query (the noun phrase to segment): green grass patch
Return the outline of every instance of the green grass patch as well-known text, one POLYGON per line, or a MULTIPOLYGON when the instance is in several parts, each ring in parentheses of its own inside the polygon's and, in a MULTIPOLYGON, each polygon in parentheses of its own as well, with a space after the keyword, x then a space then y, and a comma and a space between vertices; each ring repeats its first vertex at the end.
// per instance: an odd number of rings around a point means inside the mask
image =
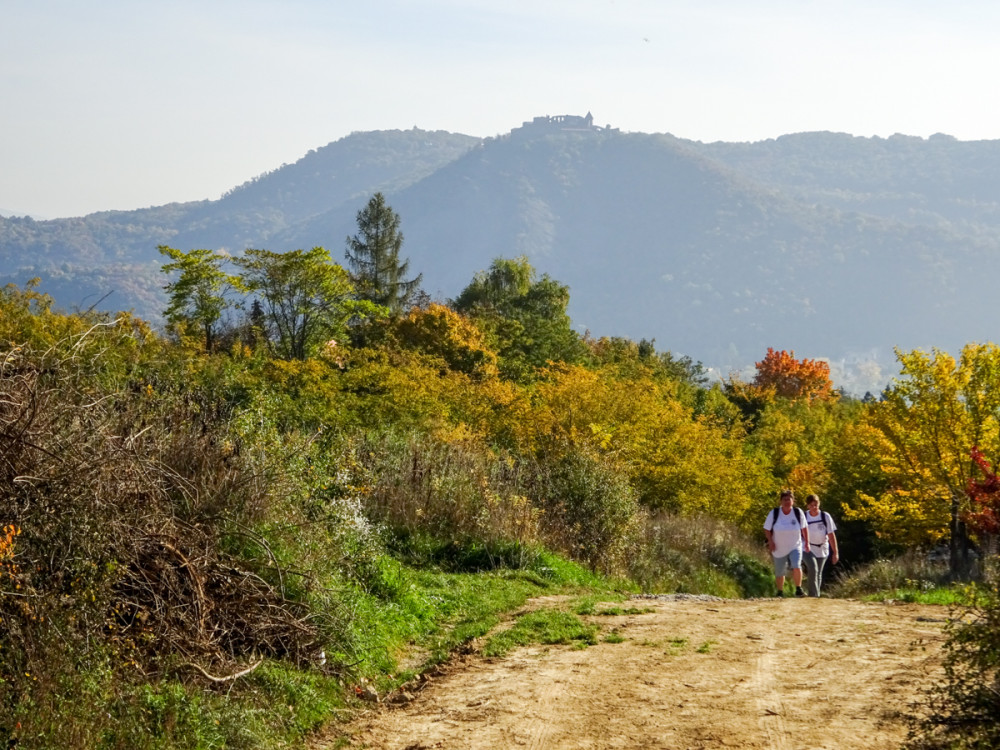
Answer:
POLYGON ((514 626, 489 638, 483 649, 483 655, 490 657, 502 657, 517 647, 538 644, 548 645, 563 644, 573 644, 582 647, 596 644, 599 627, 584 623, 576 614, 554 609, 546 609, 529 613, 520 618, 514 626))
POLYGON ((310 733, 324 725, 335 711, 344 708, 343 688, 334 678, 313 672, 306 672, 275 662, 266 662, 225 694, 205 692, 195 687, 170 681, 136 687, 123 693, 112 707, 118 716, 96 747, 150 749, 191 747, 204 748, 258 748, 300 742, 310 733))
MULTIPOLYGON (((633 614, 641 612, 633 608, 614 606, 598 609, 599 603, 620 602, 626 598, 624 594, 601 592, 596 592, 592 594, 588 594, 578 597, 571 606, 571 610, 576 614, 583 616, 623 614, 633 614)), ((650 608, 642 611, 652 611, 650 608)))
POLYGON ((680 653, 688 644, 688 639, 683 637, 676 637, 668 640, 666 644, 665 654, 674 656, 680 653))
POLYGON ((627 639, 618 632, 611 632, 605 636, 602 640, 606 643, 621 643, 627 639))
POLYGON ((886 591, 869 594, 862 598, 866 601, 900 601, 910 603, 914 603, 949 606, 961 604, 967 601, 963 588, 950 586, 946 587, 935 586, 931 588, 896 588, 886 591))
POLYGON ((24 714, 12 732, 0 726, 5 746, 21 746, 44 750, 84 747, 96 750, 176 750, 180 748, 251 750, 299 745, 311 732, 328 722, 336 710, 344 707, 343 688, 335 678, 314 672, 305 672, 267 661, 259 669, 221 691, 205 690, 202 686, 170 678, 144 683, 107 679, 88 695, 87 685, 93 687, 99 678, 94 672, 73 677, 79 682, 63 686, 66 692, 78 696, 84 693, 90 700, 74 700, 66 696, 46 695, 43 703, 35 703, 34 710, 24 714))
POLYGON ((706 641, 699 646, 696 650, 696 652, 702 654, 706 654, 710 653, 713 647, 717 643, 714 641, 706 641))
MULTIPOLYGON (((361 675, 374 679, 395 673, 397 658, 410 650, 426 650, 427 658, 422 667, 442 662, 457 648, 474 639, 484 636, 498 624, 502 615, 516 609, 533 596, 556 593, 577 593, 582 590, 595 591, 582 600, 603 601, 616 596, 612 589, 618 583, 606 580, 579 565, 543 551, 536 556, 532 567, 524 569, 501 569, 477 573, 445 572, 439 569, 416 569, 387 558, 382 562, 379 583, 368 591, 353 590, 351 609, 355 612, 349 639, 341 658, 348 662, 360 662, 357 669, 361 675)), ((395 676, 404 679, 412 675, 395 676)))
POLYGON ((651 608, 647 607, 642 608, 632 607, 610 607, 594 612, 598 616, 618 616, 643 614, 655 611, 651 608))

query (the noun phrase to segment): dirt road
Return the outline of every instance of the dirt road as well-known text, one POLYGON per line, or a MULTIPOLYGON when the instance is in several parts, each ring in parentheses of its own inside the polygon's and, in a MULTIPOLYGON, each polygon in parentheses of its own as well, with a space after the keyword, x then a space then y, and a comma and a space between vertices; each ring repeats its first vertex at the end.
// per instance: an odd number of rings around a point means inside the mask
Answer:
MULTIPOLYGON (((650 610, 634 615, 588 617, 602 626, 600 643, 578 651, 569 646, 529 647, 492 661, 470 653, 425 682, 406 704, 378 704, 351 725, 334 731, 348 747, 402 750, 528 748, 532 749, 599 748, 765 748, 769 750, 871 750, 898 748, 906 736, 905 713, 929 675, 937 675, 946 609, 902 604, 874 604, 824 598, 727 601, 634 599, 625 606, 650 610)), ((333 735, 317 747, 333 747, 333 735)))

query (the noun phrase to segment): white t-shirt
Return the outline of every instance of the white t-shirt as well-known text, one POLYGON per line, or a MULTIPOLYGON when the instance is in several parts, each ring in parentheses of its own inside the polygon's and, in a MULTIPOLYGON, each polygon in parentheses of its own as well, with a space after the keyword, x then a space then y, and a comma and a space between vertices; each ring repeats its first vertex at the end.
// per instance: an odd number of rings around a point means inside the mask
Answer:
POLYGON ((821 510, 817 516, 813 516, 807 510, 806 515, 809 534, 810 550, 816 558, 824 558, 829 556, 830 550, 828 534, 835 532, 837 527, 829 514, 821 510))
POLYGON ((777 514, 769 510, 763 528, 772 531, 772 537, 775 543, 775 548, 772 554, 774 558, 785 557, 794 550, 802 548, 802 537, 801 530, 807 528, 805 511, 800 511, 802 516, 801 520, 796 510, 793 506, 786 515, 779 509, 777 514), (777 520, 772 523, 772 519, 776 514, 777 520))

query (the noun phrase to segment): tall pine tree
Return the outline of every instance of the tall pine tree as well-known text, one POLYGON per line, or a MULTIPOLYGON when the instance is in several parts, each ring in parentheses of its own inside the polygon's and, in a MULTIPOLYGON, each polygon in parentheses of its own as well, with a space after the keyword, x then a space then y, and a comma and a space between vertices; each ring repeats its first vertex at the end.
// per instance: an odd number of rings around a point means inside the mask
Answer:
POLYGON ((410 280, 405 280, 410 260, 399 258, 404 236, 399 230, 400 218, 386 202, 382 194, 378 191, 357 215, 358 232, 355 236, 347 238, 346 257, 359 298, 368 300, 388 308, 393 315, 398 315, 409 306, 417 293, 422 277, 422 273, 410 280))

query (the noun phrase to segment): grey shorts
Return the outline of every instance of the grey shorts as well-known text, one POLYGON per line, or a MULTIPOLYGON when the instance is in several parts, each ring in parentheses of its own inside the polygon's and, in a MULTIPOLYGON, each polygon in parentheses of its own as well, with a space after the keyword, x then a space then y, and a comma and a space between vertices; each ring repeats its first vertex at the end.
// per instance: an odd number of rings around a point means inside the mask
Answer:
POLYGON ((773 557, 775 577, 785 577, 790 569, 800 569, 802 562, 802 549, 794 549, 788 555, 781 557, 773 557))

